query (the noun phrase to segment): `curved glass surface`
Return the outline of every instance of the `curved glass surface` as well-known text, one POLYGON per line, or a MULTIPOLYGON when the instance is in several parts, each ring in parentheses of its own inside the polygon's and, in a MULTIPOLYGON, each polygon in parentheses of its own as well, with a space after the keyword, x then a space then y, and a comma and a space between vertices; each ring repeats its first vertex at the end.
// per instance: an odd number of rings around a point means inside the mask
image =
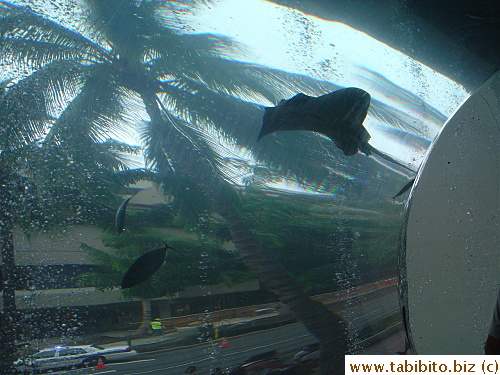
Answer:
POLYGON ((180 374, 195 366, 198 374, 263 373, 342 374, 345 354, 397 354, 407 350, 398 294, 398 245, 407 195, 432 142, 459 106, 498 69, 498 16, 494 2, 485 1, 471 9, 467 2, 391 1, 303 1, 225 0, 203 1, 119 0, 43 1, 0 1, 0 211, 2 291, 0 337, 0 373, 41 369, 84 374, 107 368, 121 373, 180 374), (88 353, 57 361, 59 350, 67 346, 78 346, 70 353, 88 353))
POLYGON ((498 203, 495 193, 499 190, 497 174, 499 161, 496 153, 488 151, 495 149, 498 136, 498 92, 500 88, 500 76, 497 72, 459 108, 446 124, 428 152, 419 172, 418 178, 408 200, 404 222, 403 239, 400 254, 400 266, 401 278, 400 289, 411 351, 420 354, 483 354, 489 351, 485 341, 485 332, 489 332, 500 283, 498 269, 499 253, 496 234, 498 203), (450 327, 462 327, 458 330, 450 331, 450 327), (486 152, 476 152, 481 148, 486 152))

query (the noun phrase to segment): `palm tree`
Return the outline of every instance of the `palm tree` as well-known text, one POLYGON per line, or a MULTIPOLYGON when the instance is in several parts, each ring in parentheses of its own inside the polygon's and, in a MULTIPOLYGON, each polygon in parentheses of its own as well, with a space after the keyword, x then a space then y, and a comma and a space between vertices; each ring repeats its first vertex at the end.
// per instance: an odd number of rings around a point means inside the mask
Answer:
MULTIPOLYGON (((2 266, 2 296, 3 308, 0 314, 1 323, 0 330, 0 364, 0 373, 7 373, 5 366, 13 363, 15 328, 19 318, 16 312, 15 293, 16 279, 14 256, 14 247, 13 228, 17 225, 29 238, 40 231, 51 232, 62 230, 64 226, 80 222, 99 224, 112 220, 113 214, 109 207, 117 201, 115 192, 120 178, 112 169, 106 169, 90 156, 87 164, 75 161, 75 155, 58 147, 47 147, 33 142, 30 146, 14 148, 12 144, 2 150, 0 160, 0 243, 2 266)), ((0 114, 4 108, 0 102, 0 114)))
MULTIPOLYGON (((118 201, 115 193, 120 180, 135 181, 131 176, 121 176, 111 166, 116 164, 116 155, 110 157, 103 152, 87 159, 86 163, 79 161, 75 154, 58 146, 48 147, 34 142, 28 146, 20 146, 15 149, 13 143, 1 151, 0 159, 0 243, 2 266, 2 304, 0 332, 0 373, 8 373, 8 368, 13 362, 15 350, 14 340, 17 335, 15 329, 20 323, 20 316, 16 313, 15 291, 17 279, 14 257, 14 245, 13 230, 16 225, 29 238, 40 232, 61 232, 65 226, 84 222, 96 225, 112 222, 114 212, 108 207, 116 205, 118 201), (105 167, 96 160, 110 159, 111 164, 105 167)), ((101 144, 103 150, 111 145, 101 144)), ((0 114, 4 108, 0 102, 0 114)))
POLYGON ((16 84, 0 94, 0 129, 2 133, 0 153, 0 245, 2 265, 2 310, 0 314, 0 373, 7 373, 14 358, 16 333, 15 328, 19 322, 15 300, 16 272, 14 257, 14 247, 13 228, 17 225, 29 238, 40 231, 51 232, 62 230, 65 225, 84 222, 102 225, 112 220, 113 213, 108 207, 117 203, 116 190, 121 185, 137 180, 139 173, 117 173, 125 168, 122 156, 135 151, 133 147, 112 140, 94 144, 95 153, 83 157, 81 151, 57 144, 45 144, 36 139, 27 131, 20 137, 13 122, 9 122, 15 104, 36 105, 36 100, 26 103, 18 101, 20 90, 25 89, 24 82, 16 84))
POLYGON ((276 70, 232 60, 240 47, 227 38, 213 35, 181 33, 172 14, 180 8, 192 6, 196 1, 171 2, 120 0, 87 0, 89 24, 86 33, 91 39, 27 10, 4 1, 0 2, 0 38, 2 49, 1 62, 16 65, 31 73, 12 85, 2 102, 3 119, 0 136, 4 140, 3 151, 11 144, 36 141, 47 147, 56 146, 71 150, 74 158, 81 161, 89 154, 99 154, 98 144, 111 133, 121 134, 138 121, 144 121, 143 136, 147 158, 159 172, 180 172, 194 179, 205 195, 227 222, 243 262, 284 302, 322 343, 324 352, 324 372, 332 373, 332 368, 343 369, 343 357, 347 342, 345 323, 321 304, 311 301, 275 261, 244 223, 235 203, 238 199, 226 179, 224 157, 220 150, 220 139, 245 147, 251 147, 256 157, 268 162, 268 166, 279 165, 285 173, 293 167, 296 176, 326 177, 330 172, 322 166, 331 158, 331 153, 302 148, 303 142, 311 139, 326 150, 328 142, 308 134, 292 139, 285 145, 264 140, 258 147, 254 143, 260 128, 261 107, 240 98, 260 98, 272 103, 299 90, 312 93, 332 90, 332 85, 276 70), (146 111, 148 120, 136 114, 146 111), (302 151, 290 154, 293 149, 302 151))

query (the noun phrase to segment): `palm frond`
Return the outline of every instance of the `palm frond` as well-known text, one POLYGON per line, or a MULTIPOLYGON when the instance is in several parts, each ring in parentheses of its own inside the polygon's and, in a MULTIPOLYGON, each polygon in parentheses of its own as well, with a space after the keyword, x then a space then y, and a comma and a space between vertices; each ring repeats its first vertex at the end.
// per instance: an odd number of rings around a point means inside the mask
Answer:
POLYGON ((1 50, 0 61, 7 64, 18 63, 20 67, 27 70, 36 69, 54 61, 67 60, 71 59, 83 61, 90 60, 96 60, 94 55, 86 54, 86 55, 72 47, 68 47, 42 41, 35 41, 23 39, 11 38, 3 38, 0 42, 1 50))
POLYGON ((163 56, 151 62, 150 67, 152 73, 159 77, 164 76, 172 80, 178 79, 204 85, 213 91, 222 94, 235 96, 247 100, 276 104, 282 99, 295 95, 298 91, 311 95, 318 95, 338 89, 336 85, 323 81, 318 81, 306 76, 289 73, 279 70, 233 60, 229 60, 212 54, 192 54, 183 56, 163 56))
POLYGON ((260 66, 249 65, 246 69, 248 76, 259 82, 262 86, 267 87, 275 93, 275 100, 270 102, 274 105, 278 104, 280 100, 294 95, 300 92, 308 95, 317 96, 342 88, 328 81, 317 80, 306 75, 292 73, 277 69, 260 66))
POLYGON ((64 142, 78 148, 89 147, 94 143, 105 141, 113 132, 118 134, 123 131, 123 114, 125 110, 120 99, 124 91, 118 84, 110 64, 93 65, 89 73, 81 91, 64 110, 52 126, 46 138, 46 142, 64 142))
POLYGON ((182 219, 182 221, 195 226, 198 221, 200 216, 213 209, 208 199, 201 199, 205 196, 203 190, 197 185, 196 180, 181 172, 177 171, 176 172, 170 171, 165 173, 161 173, 161 185, 164 193, 175 197, 171 204, 174 211, 178 213, 182 219))
POLYGON ((210 161, 211 157, 206 157, 198 144, 190 135, 191 131, 190 124, 168 112, 169 111, 163 111, 160 121, 156 119, 150 122, 148 128, 144 131, 142 136, 146 146, 146 152, 148 159, 161 171, 178 170, 183 170, 183 168, 178 168, 184 158, 190 154, 208 169, 209 173, 215 172, 215 168, 210 161))
POLYGON ((259 106, 253 103, 244 101, 233 96, 217 93, 198 83, 184 80, 180 80, 162 84, 162 92, 159 96, 173 111, 188 121, 195 123, 208 121, 217 125, 221 130, 237 139, 241 146, 247 146, 254 143, 260 130, 262 110, 259 106))
MULTIPOLYGON (((225 179, 231 182, 232 184, 237 183, 237 178, 241 172, 241 165, 244 164, 243 159, 240 164, 231 162, 241 158, 230 145, 235 143, 233 139, 229 139, 214 126, 206 123, 200 126, 195 126, 189 125, 182 128, 184 133, 204 156, 214 169, 216 167, 216 173, 220 175, 225 179)), ((251 169, 247 167, 246 169, 251 169)))
POLYGON ((12 79, 8 79, 6 80, 0 81, 0 100, 2 100, 7 90, 7 86, 14 80, 12 79))
POLYGON ((393 102, 399 103, 399 105, 389 105, 379 100, 372 100, 371 110, 371 114, 380 121, 394 128, 403 130, 416 135, 432 139, 446 120, 446 116, 437 109, 431 106, 414 93, 395 84, 384 76, 378 73, 362 67, 358 67, 359 71, 358 78, 363 82, 371 87, 383 97, 393 102))
POLYGON ((26 187, 18 195, 19 204, 15 205, 16 218, 24 230, 49 230, 71 222, 84 220, 90 223, 110 223, 115 213, 109 210, 108 203, 117 204, 114 191, 121 186, 113 179, 113 172, 112 168, 93 163, 94 158, 90 157, 87 163, 78 162, 64 149, 58 145, 45 146, 33 145, 16 151, 10 157, 17 156, 16 161, 8 160, 9 164, 17 169, 17 173, 24 177, 26 187))
POLYGON ((96 260, 100 261, 100 263, 110 265, 113 269, 122 271, 126 270, 127 264, 127 260, 122 258, 117 257, 109 252, 101 250, 86 244, 82 243, 81 248, 89 252, 90 255, 96 260))
POLYGON ((23 7, 17 6, 5 1, 0 1, 0 44, 4 58, 16 58, 28 66, 34 65, 39 66, 44 63, 70 57, 95 61, 105 61, 109 59, 108 52, 80 34, 64 27, 55 22, 40 16, 23 7))
POLYGON ((77 65, 69 63, 59 63, 61 64, 49 65, 41 69, 24 79, 11 86, 0 102, 0 112, 2 119, 0 130, 1 135, 2 149, 14 149, 31 143, 37 139, 43 136, 48 124, 52 119, 50 113, 54 103, 46 96, 48 93, 48 87, 53 83, 63 81, 67 81, 72 78, 79 77, 82 72, 77 65))
POLYGON ((129 0, 106 1, 98 0, 87 0, 86 2, 90 11, 90 18, 102 35, 106 36, 109 41, 111 41, 115 54, 127 60, 141 60, 146 54, 148 50, 151 37, 160 33, 164 30, 158 22, 154 15, 154 10, 148 1, 138 3, 137 1, 129 0))
POLYGON ((429 123, 433 123, 436 129, 440 127, 446 121, 446 117, 438 111, 433 108, 429 108, 428 112, 429 114, 426 119, 427 125, 424 121, 424 118, 418 114, 413 114, 406 113, 398 109, 377 101, 373 100, 370 109, 370 113, 378 120, 383 123, 396 129, 399 129, 422 137, 433 138, 435 131, 429 129, 429 123))
POLYGON ((243 148, 251 150, 256 163, 266 165, 273 171, 274 180, 278 174, 283 178, 293 175, 299 180, 311 180, 316 178, 323 180, 332 173, 327 166, 332 166, 339 158, 338 152, 330 140, 318 135, 305 132, 290 134, 275 134, 272 140, 262 140, 256 144, 257 135, 261 128, 262 110, 257 105, 243 101, 237 98, 216 93, 199 84, 188 82, 178 88, 164 86, 164 90, 168 95, 168 103, 175 112, 179 112, 187 117, 200 122, 200 128, 192 127, 185 132, 188 136, 198 139, 197 144, 206 144, 209 157, 225 177, 232 176, 242 176, 247 168, 241 168, 244 162, 233 163, 231 159, 237 160, 241 158, 237 155, 230 156, 232 151, 227 148, 227 139, 231 138, 230 143, 235 144, 234 149, 243 148), (211 128, 203 125, 208 121, 216 125, 218 130, 214 132, 211 128), (316 146, 304 148, 303 144, 311 144, 316 146), (240 166, 235 168, 236 164, 240 166))
POLYGON ((306 132, 282 132, 282 134, 271 134, 269 138, 260 140, 252 149, 254 156, 259 163, 267 166, 274 171, 279 171, 282 176, 300 183, 310 180, 316 180, 321 181, 331 176, 331 172, 329 168, 334 168, 336 163, 341 160, 341 153, 329 139, 317 134, 306 132))
POLYGON ((139 168, 137 169, 130 169, 120 170, 115 172, 114 177, 117 183, 123 186, 133 184, 139 181, 144 180, 150 181, 156 183, 160 184, 160 178, 158 173, 149 169, 139 168))
POLYGON ((228 58, 238 56, 247 52, 246 47, 242 44, 229 37, 223 35, 204 33, 199 33, 197 34, 184 34, 178 35, 177 49, 182 49, 186 51, 190 51, 195 52, 201 55, 215 55, 224 58, 228 58))
POLYGON ((95 162, 100 165, 107 168, 118 171, 125 171, 132 167, 136 167, 141 164, 132 158, 142 152, 139 146, 132 146, 126 143, 112 139, 108 139, 105 141, 97 144, 95 156, 95 162))
POLYGON ((185 32, 188 27, 186 21, 186 15, 189 15, 196 11, 200 5, 208 5, 214 2, 212 0, 177 0, 179 1, 157 2, 152 2, 150 3, 154 10, 156 16, 163 27, 180 32, 185 32))
POLYGON ((212 194, 219 194, 224 184, 216 166, 218 155, 206 145, 201 142, 195 136, 196 130, 183 120, 173 115, 165 108, 158 108, 159 101, 155 94, 144 92, 143 98, 151 120, 143 133, 143 139, 146 146, 146 156, 159 171, 181 171, 193 178, 200 181, 201 186, 208 196, 212 194))
POLYGON ((178 34, 170 29, 162 29, 158 34, 151 36, 148 43, 149 48, 156 51, 158 57, 163 56, 169 56, 171 61, 178 60, 179 62, 186 63, 193 59, 199 58, 208 55, 229 59, 245 54, 246 50, 244 45, 226 36, 206 33, 188 34, 178 34))

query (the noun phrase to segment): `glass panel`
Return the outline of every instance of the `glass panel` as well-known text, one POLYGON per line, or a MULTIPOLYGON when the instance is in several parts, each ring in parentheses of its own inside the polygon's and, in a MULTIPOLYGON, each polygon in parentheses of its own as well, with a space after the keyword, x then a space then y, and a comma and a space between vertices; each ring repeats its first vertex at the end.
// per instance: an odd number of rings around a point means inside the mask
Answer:
POLYGON ((54 357, 56 352, 54 351, 44 351, 34 355, 33 358, 35 359, 50 358, 54 357))
POLYGON ((466 2, 394 1, 247 0, 181 1, 146 0, 84 1, 17 0, 0 2, 0 218, 1 275, 0 373, 7 373, 21 353, 16 350, 28 342, 33 350, 61 345, 102 345, 107 364, 137 355, 146 371, 179 374, 194 365, 199 373, 251 372, 250 362, 267 371, 281 369, 326 374, 343 372, 344 354, 392 354, 405 352, 405 328, 400 310, 398 253, 402 220, 415 179, 435 137, 464 101, 498 69, 497 5, 488 0, 471 8, 466 2))
POLYGON ((63 349, 59 351, 58 356, 61 357, 72 355, 73 355, 73 351, 69 349, 63 349))
POLYGON ((85 354, 86 352, 85 350, 76 348, 71 348, 73 349, 63 349, 59 351, 59 357, 66 356, 74 355, 85 354))

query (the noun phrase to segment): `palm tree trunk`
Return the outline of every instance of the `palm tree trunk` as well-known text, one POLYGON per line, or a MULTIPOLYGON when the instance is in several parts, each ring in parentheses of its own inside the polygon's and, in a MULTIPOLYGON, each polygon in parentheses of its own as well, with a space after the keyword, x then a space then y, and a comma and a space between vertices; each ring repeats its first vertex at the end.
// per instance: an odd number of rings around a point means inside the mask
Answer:
POLYGON ((225 220, 229 227, 233 241, 243 262, 248 269, 257 273, 261 281, 280 298, 281 302, 286 304, 290 310, 318 340, 321 346, 321 374, 342 374, 344 370, 344 357, 348 348, 348 341, 347 326, 344 320, 321 303, 310 299, 288 274, 285 268, 272 257, 263 245, 247 227, 230 202, 225 201, 220 197, 216 205, 217 211, 225 220))
POLYGON ((151 301, 149 300, 143 300, 142 302, 141 300, 142 306, 142 318, 140 326, 137 328, 136 333, 143 334, 148 332, 150 327, 151 319, 151 301))
POLYGON ((15 340, 16 313, 15 292, 15 268, 14 253, 13 230, 13 215, 12 211, 13 199, 12 185, 9 180, 9 172, 0 167, 0 247, 2 264, 1 267, 1 273, 0 290, 2 290, 2 297, 3 307, 0 313, 0 374, 7 374, 11 373, 16 351, 15 340))
POLYGON ((287 273, 286 269, 273 258, 265 247, 247 227, 241 218, 230 199, 224 192, 228 191, 226 183, 220 178, 209 162, 204 159, 202 153, 192 143, 170 126, 163 118, 154 93, 145 91, 141 93, 148 114, 151 118, 149 144, 150 155, 170 155, 179 163, 174 166, 193 178, 208 198, 212 200, 218 213, 225 219, 229 227, 233 241, 245 266, 257 274, 265 286, 274 292, 283 303, 287 304, 291 311, 318 340, 321 346, 321 375, 344 374, 344 357, 348 347, 348 334, 347 325, 344 320, 318 301, 311 300, 287 273))

